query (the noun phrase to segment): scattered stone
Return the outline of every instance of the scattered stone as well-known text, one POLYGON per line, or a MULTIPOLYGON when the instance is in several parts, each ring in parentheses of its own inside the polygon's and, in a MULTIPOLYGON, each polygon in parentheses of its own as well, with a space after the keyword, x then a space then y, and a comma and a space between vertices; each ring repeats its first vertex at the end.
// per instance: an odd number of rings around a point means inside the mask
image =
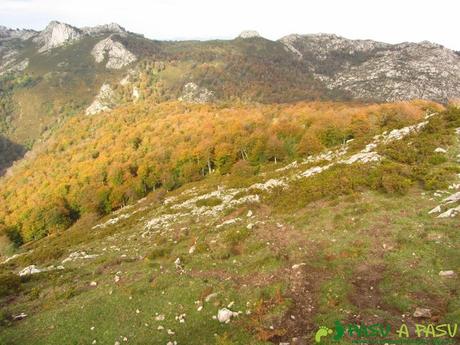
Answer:
POLYGON ((301 263, 297 264, 295 264, 292 266, 292 270, 293 268, 294 270, 306 265, 306 263, 301 263))
POLYGON ((185 320, 186 314, 181 314, 175 317, 176 321, 179 321, 181 323, 185 323, 185 320))
POLYGON ((413 314, 413 317, 418 318, 431 318, 432 314, 431 315, 431 310, 426 308, 420 308, 418 306, 413 314))
POLYGON ((448 270, 446 271, 441 271, 439 272, 439 276, 444 277, 451 278, 455 276, 455 272, 452 270, 448 270))
POLYGON ((15 315, 13 316, 13 320, 21 320, 27 317, 27 314, 23 313, 19 313, 21 314, 15 315))
POLYGON ((194 246, 190 247, 189 252, 188 250, 189 254, 193 254, 194 253, 196 249, 196 245, 192 245, 194 246))
POLYGON ((77 260, 86 259, 91 259, 95 258, 99 256, 98 254, 94 254, 90 255, 88 254, 84 251, 78 251, 70 254, 67 258, 62 261, 63 264, 68 262, 72 262, 77 260))
POLYGON ((437 148, 433 151, 436 153, 447 153, 447 150, 444 149, 440 147, 437 148))
POLYGON ((238 312, 234 312, 226 308, 224 308, 219 310, 217 316, 217 320, 221 323, 229 323, 232 317, 234 317, 238 316, 238 312))
POLYGON ((428 214, 439 213, 442 211, 441 206, 439 205, 437 206, 428 212, 428 214))
POLYGON ((96 281, 92 281, 91 283, 90 281, 90 286, 94 286, 93 287, 97 286, 97 282, 96 281))
POLYGON ((205 302, 208 302, 206 303, 210 302, 210 300, 218 296, 218 293, 212 293, 208 295, 205 298, 205 302))
POLYGON ((58 266, 56 267, 53 265, 49 266, 45 268, 39 268, 35 265, 30 265, 25 268, 18 273, 19 276, 24 276, 31 275, 39 273, 52 271, 55 270, 61 270, 66 269, 62 266, 58 266))
POLYGON ((252 210, 249 210, 246 215, 249 219, 251 216, 252 218, 253 214, 252 210))
POLYGON ((240 221, 242 220, 238 217, 236 218, 235 218, 227 220, 220 224, 216 226, 216 229, 229 225, 231 225, 235 224, 240 221))
POLYGON ((157 315, 155 318, 156 321, 164 321, 165 319, 165 315, 163 314, 159 314, 161 315, 157 315))

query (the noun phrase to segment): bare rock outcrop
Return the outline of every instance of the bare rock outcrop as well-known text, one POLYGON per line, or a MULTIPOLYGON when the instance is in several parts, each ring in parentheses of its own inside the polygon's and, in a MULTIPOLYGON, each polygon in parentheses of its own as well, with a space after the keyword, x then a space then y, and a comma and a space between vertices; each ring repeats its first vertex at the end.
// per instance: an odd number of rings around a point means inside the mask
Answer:
POLYGON ((259 33, 257 31, 253 30, 244 30, 246 31, 242 31, 238 37, 239 38, 245 39, 252 38, 261 37, 259 33))
POLYGON ((95 45, 91 52, 92 55, 97 63, 101 63, 107 60, 106 64, 106 68, 111 69, 120 69, 136 61, 138 59, 135 55, 125 48, 125 46, 120 42, 113 40, 112 37, 107 37, 109 38, 104 39, 95 45))
POLYGON ((93 102, 86 110, 86 115, 93 115, 111 110, 115 105, 115 101, 116 97, 113 90, 109 84, 103 84, 98 94, 93 102))
POLYGON ((53 21, 48 24, 49 25, 34 38, 34 42, 35 42, 41 45, 39 52, 46 52, 50 50, 78 40, 83 36, 83 32, 79 29, 64 23, 62 23, 55 21, 53 21))
POLYGON ((81 29, 85 34, 90 35, 95 35, 111 33, 123 34, 127 32, 126 31, 123 27, 116 23, 112 23, 108 24, 105 24, 92 27, 84 27, 81 29))

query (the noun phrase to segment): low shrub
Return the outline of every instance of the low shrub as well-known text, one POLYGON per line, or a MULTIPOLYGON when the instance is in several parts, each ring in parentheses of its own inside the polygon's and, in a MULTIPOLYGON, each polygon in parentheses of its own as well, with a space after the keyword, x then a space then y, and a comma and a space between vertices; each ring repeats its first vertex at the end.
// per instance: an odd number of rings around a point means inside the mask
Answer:
POLYGON ((211 207, 216 206, 222 204, 222 200, 218 198, 209 198, 205 199, 202 199, 197 201, 196 204, 197 207, 211 207))
POLYGON ((0 297, 2 297, 18 293, 20 291, 21 287, 21 282, 20 278, 16 274, 10 273, 1 273, 0 276, 0 297))
POLYGON ((169 255, 172 251, 172 247, 168 246, 163 246, 153 249, 147 256, 147 258, 150 260, 154 260, 165 257, 165 256, 169 255))

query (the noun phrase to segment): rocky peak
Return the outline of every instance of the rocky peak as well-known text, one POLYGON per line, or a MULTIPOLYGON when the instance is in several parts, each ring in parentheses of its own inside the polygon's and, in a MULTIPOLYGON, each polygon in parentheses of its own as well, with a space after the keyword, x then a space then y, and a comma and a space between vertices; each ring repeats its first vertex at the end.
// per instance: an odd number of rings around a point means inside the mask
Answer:
POLYGON ((259 33, 257 31, 253 30, 244 30, 246 31, 242 31, 238 37, 239 38, 246 39, 250 38, 261 37, 259 33))
POLYGON ((82 31, 74 27, 67 24, 56 21, 51 21, 48 25, 34 40, 37 43, 41 44, 42 46, 39 50, 39 52, 45 52, 51 49, 65 45, 67 43, 80 39, 83 35, 82 31))
POLYGON ((97 63, 101 63, 107 59, 106 68, 111 69, 120 69, 128 65, 137 60, 137 57, 132 53, 120 42, 113 40, 111 36, 96 44, 92 50, 91 53, 97 63))
POLYGON ((86 34, 91 35, 95 35, 109 33, 115 33, 122 34, 126 33, 126 31, 123 27, 116 23, 109 23, 111 24, 97 25, 99 26, 90 27, 86 27, 82 28, 82 31, 86 34))

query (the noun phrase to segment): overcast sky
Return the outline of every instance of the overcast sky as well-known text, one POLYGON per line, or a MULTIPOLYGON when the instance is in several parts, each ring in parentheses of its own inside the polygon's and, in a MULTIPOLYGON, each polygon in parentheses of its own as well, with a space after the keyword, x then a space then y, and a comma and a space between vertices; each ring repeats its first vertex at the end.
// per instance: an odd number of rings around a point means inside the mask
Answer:
POLYGON ((250 29, 257 30, 263 36, 270 39, 276 39, 291 33, 334 33, 350 38, 367 38, 392 43, 427 40, 439 43, 456 50, 460 50, 460 30, 459 26, 460 0, 321 0, 317 1, 303 0, 284 0, 278 1, 262 0, 91 0, 0 0, 0 25, 16 28, 30 28, 42 30, 50 20, 58 20, 80 27, 115 22, 134 32, 141 33, 150 38, 159 39, 186 39, 231 38, 243 30, 250 29))

